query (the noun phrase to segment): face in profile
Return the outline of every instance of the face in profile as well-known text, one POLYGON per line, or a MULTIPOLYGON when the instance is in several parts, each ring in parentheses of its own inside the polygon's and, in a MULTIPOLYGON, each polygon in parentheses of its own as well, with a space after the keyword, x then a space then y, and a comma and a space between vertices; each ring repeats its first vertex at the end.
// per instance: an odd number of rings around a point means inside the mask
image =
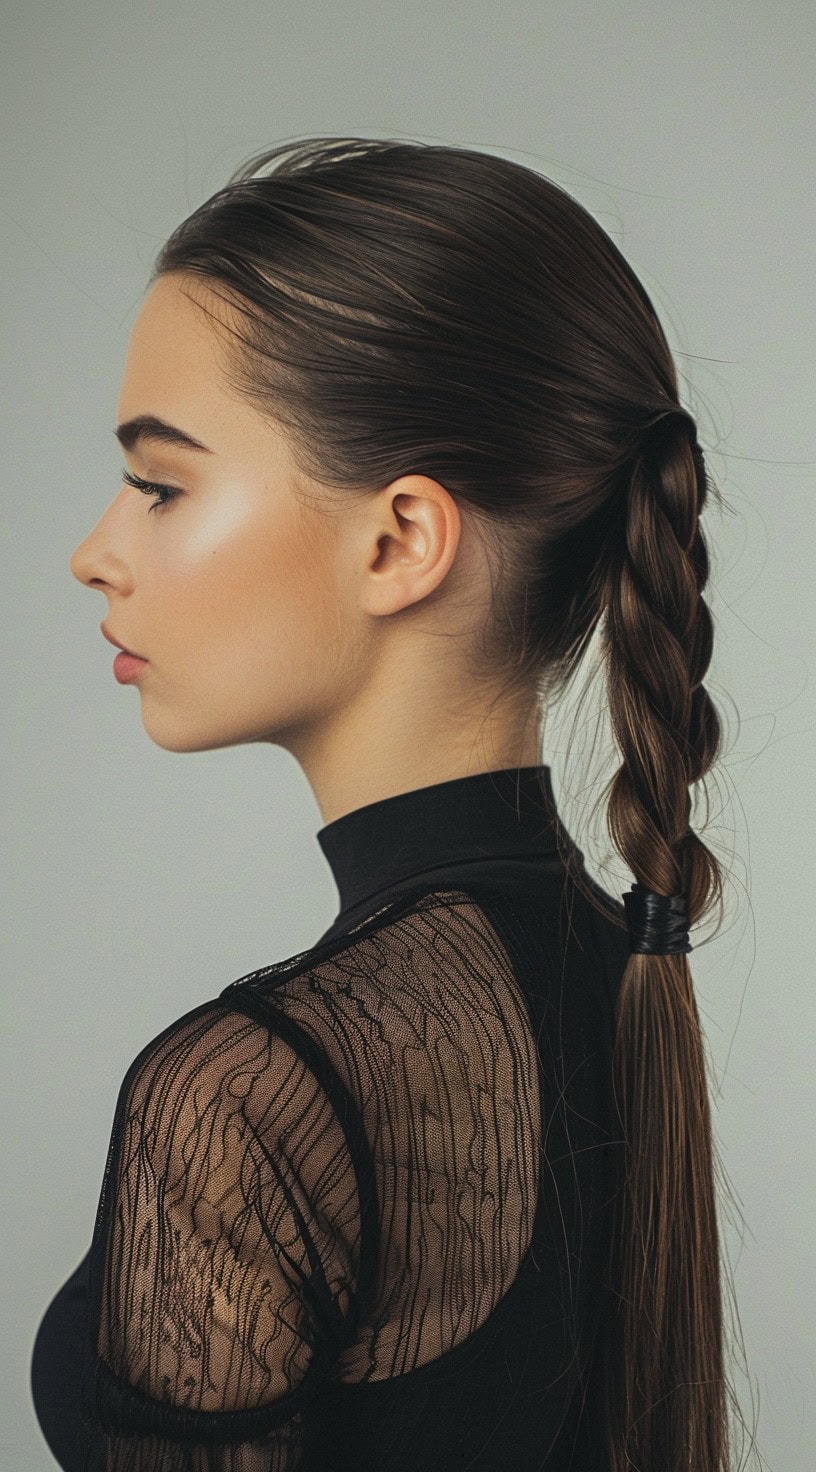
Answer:
POLYGON ((467 645, 488 609, 491 579, 482 543, 445 487, 425 475, 404 475, 378 491, 337 492, 310 480, 297 465, 284 430, 234 391, 225 374, 226 303, 201 280, 177 273, 159 277, 150 287, 131 331, 118 407, 125 472, 166 488, 158 497, 126 482, 69 560, 76 579, 105 596, 104 623, 113 639, 147 661, 136 677, 144 728, 157 745, 172 751, 193 751, 261 741, 279 743, 299 758, 327 820, 357 803, 466 771, 537 759, 537 734, 527 715, 523 732, 516 712, 488 707, 485 691, 475 684, 465 656, 467 645), (147 416, 162 420, 197 444, 180 444, 122 428, 147 416))
MULTIPOLYGON (((152 285, 131 331, 118 407, 118 424, 151 414, 184 431, 206 448, 196 449, 142 437, 123 453, 123 469, 178 492, 165 502, 126 483, 70 558, 71 571, 81 582, 104 593, 108 608, 99 610, 112 637, 148 661, 136 679, 144 726, 157 745, 176 751, 206 749, 253 741, 283 741, 320 716, 320 707, 337 699, 339 684, 351 674, 342 651, 352 646, 363 653, 365 638, 344 638, 340 563, 349 546, 338 533, 338 519, 303 504, 295 490, 305 482, 294 465, 283 432, 230 390, 222 375, 221 331, 189 296, 191 282, 167 275, 152 285)), ((225 307, 197 281, 192 291, 223 317, 225 307)), ((352 535, 354 498, 344 523, 352 535)))

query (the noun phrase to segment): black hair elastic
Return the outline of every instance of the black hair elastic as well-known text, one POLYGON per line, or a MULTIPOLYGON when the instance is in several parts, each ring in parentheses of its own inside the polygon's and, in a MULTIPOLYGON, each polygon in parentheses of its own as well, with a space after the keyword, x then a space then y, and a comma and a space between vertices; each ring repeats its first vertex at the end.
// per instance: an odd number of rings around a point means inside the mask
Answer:
POLYGON ((648 890, 636 881, 623 896, 632 953, 661 954, 689 953, 693 948, 689 941, 687 903, 683 894, 664 896, 648 890))

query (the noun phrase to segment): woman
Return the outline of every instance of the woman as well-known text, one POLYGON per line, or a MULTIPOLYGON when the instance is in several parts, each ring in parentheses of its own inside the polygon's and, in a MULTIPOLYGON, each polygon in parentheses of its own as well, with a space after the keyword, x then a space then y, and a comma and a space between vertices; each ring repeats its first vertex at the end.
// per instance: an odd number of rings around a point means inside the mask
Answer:
POLYGON ((324 818, 317 837, 339 888, 339 914, 313 948, 232 982, 145 1045, 121 1084, 91 1247, 40 1325, 31 1372, 45 1437, 62 1467, 243 1472, 547 1469, 725 1472, 729 1456, 714 1158, 703 1040, 689 963, 688 932, 723 894, 719 862, 690 825, 691 790, 719 756, 720 722, 703 683, 712 652, 707 550, 699 520, 710 486, 692 415, 680 405, 675 364, 650 299, 615 245, 585 209, 540 174, 484 152, 401 141, 317 138, 266 150, 182 223, 162 249, 129 343, 117 433, 128 461, 120 493, 70 559, 73 575, 108 599, 104 635, 142 658, 117 657, 117 677, 137 683, 146 732, 168 751, 274 741, 300 762, 324 818), (568 686, 598 628, 620 765, 608 789, 610 835, 636 881, 619 907, 591 879, 556 813, 549 767, 539 761, 543 708, 568 686))

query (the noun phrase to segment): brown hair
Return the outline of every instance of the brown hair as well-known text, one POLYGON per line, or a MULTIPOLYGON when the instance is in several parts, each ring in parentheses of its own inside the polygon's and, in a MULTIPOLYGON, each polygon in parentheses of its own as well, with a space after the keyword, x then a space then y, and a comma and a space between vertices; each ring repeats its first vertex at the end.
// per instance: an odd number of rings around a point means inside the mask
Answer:
MULTIPOLYGON (((720 723, 704 681, 712 653, 712 619, 703 595, 710 567, 699 519, 712 486, 691 414, 681 406, 672 354, 650 298, 615 244, 587 210, 541 174, 488 152, 409 141, 316 137, 270 148, 245 163, 174 231, 159 253, 151 281, 168 272, 196 273, 240 312, 239 347, 228 356, 232 386, 290 431, 297 465, 340 496, 379 490, 399 476, 420 472, 440 482, 482 525, 495 562, 496 598, 485 634, 483 673, 509 670, 509 683, 550 701, 566 690, 600 621, 613 729, 622 762, 609 786, 608 826, 615 846, 639 883, 662 894, 685 894, 691 927, 723 896, 717 858, 690 826, 690 792, 720 756, 720 723)), ((622 978, 614 1056, 614 1085, 627 1156, 609 1262, 609 1281, 619 1309, 603 1369, 603 1404, 611 1472, 727 1472, 730 1460, 715 1162, 704 1044, 688 955, 632 954, 622 978)))

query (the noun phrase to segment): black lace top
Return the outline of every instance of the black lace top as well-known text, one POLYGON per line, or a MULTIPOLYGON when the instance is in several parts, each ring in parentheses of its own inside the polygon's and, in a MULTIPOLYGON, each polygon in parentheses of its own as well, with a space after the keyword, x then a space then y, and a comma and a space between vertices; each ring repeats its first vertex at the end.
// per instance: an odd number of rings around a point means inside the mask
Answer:
POLYGON ((333 924, 310 949, 242 977, 164 1028, 134 1058, 119 1088, 90 1250, 47 1308, 32 1348, 31 1387, 41 1429, 58 1463, 69 1472, 435 1472, 602 1472, 606 1465, 597 1373, 611 1310, 605 1259, 621 1147, 610 1090, 615 996, 630 949, 622 910, 582 872, 610 913, 601 915, 573 883, 564 852, 583 858, 558 820, 547 765, 495 770, 424 787, 357 808, 316 833, 339 889, 340 910, 333 924))

